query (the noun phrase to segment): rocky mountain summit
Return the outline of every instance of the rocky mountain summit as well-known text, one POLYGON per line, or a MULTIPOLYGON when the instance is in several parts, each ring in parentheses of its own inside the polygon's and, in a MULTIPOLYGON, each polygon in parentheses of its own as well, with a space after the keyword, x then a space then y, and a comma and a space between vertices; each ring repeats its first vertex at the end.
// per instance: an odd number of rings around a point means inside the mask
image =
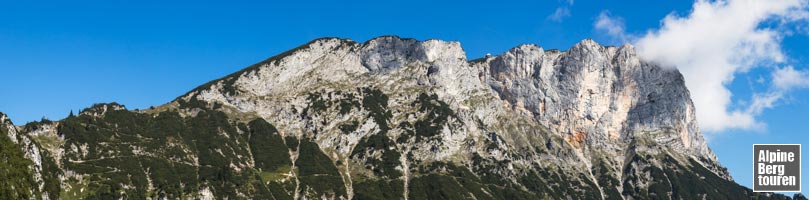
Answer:
POLYGON ((633 46, 605 47, 587 38, 566 51, 546 50, 536 45, 521 45, 496 56, 468 60, 460 43, 435 40, 420 41, 385 35, 362 43, 336 38, 318 39, 222 78, 206 83, 166 104, 145 110, 129 110, 116 103, 98 104, 60 121, 42 121, 14 127, 2 114, 2 157, 11 161, 0 175, 19 177, 2 185, 2 199, 72 199, 76 198, 179 199, 750 199, 790 199, 782 195, 754 192, 735 183, 705 143, 695 117, 695 110, 681 74, 675 69, 662 68, 637 57, 633 46))

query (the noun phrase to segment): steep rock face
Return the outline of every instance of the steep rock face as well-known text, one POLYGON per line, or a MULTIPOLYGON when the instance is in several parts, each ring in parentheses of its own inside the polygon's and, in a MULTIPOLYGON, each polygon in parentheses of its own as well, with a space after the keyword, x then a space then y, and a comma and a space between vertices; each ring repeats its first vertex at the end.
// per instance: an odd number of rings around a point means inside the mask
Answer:
POLYGON ((5 180, 1 187, 3 193, 0 197, 7 199, 22 199, 38 197, 44 199, 50 199, 58 196, 58 182, 57 178, 59 174, 53 161, 48 153, 41 150, 41 146, 33 140, 31 134, 26 134, 33 128, 29 127, 25 127, 24 132, 17 129, 19 128, 14 126, 5 114, 0 113, 0 141, 2 148, 0 151, 0 158, 4 163, 0 169, 4 169, 0 172, 0 176, 5 180))
POLYGON ((618 164, 622 164, 627 146, 636 136, 647 137, 664 146, 693 157, 712 168, 718 175, 730 179, 729 175, 715 166, 716 158, 708 148, 699 130, 695 116, 695 111, 682 77, 675 69, 666 69, 641 61, 635 53, 634 47, 628 44, 620 47, 604 47, 588 39, 577 44, 566 52, 546 51, 535 45, 521 45, 506 52, 502 55, 484 58, 472 63, 480 72, 480 80, 486 82, 499 97, 509 103, 513 110, 533 116, 541 124, 562 135, 586 157, 591 157, 594 151, 607 153, 618 164))
POLYGON ((45 184, 51 198, 71 198, 328 199, 646 199, 650 198, 699 199, 785 198, 779 195, 758 194, 734 183, 707 147, 694 118, 694 109, 679 72, 640 61, 631 46, 605 47, 586 39, 567 51, 545 50, 536 45, 520 45, 500 55, 468 61, 460 43, 435 40, 421 41, 386 35, 363 43, 337 38, 318 39, 203 85, 166 104, 152 109, 131 111, 118 104, 99 104, 57 122, 33 122, 23 127, 6 126, 22 133, 10 138, 29 137, 46 162, 55 160, 54 169, 37 171, 31 161, 31 183, 38 183, 34 173, 43 172, 45 184))
POLYGON ((0 158, 3 162, 0 163, 0 177, 3 177, 3 182, 0 182, 0 197, 7 199, 25 199, 33 197, 37 191, 36 181, 32 172, 34 167, 30 160, 26 158, 24 148, 19 143, 19 139, 15 129, 5 114, 0 113, 0 146, 0 158))
MULTIPOLYGON (((216 103, 236 108, 238 113, 251 113, 279 124, 280 132, 314 138, 326 151, 337 150, 332 159, 351 158, 351 148, 361 143, 362 139, 380 132, 393 139, 401 136, 408 129, 379 124, 399 124, 423 120, 407 103, 417 98, 418 93, 433 94, 454 112, 447 121, 435 125, 441 137, 434 141, 417 141, 398 145, 397 151, 415 155, 412 159, 419 161, 455 161, 466 164, 464 158, 481 156, 489 160, 512 161, 503 167, 509 170, 495 170, 514 183, 520 175, 515 168, 548 167, 547 161, 564 161, 565 172, 584 172, 594 185, 601 175, 623 180, 623 171, 635 155, 674 154, 678 161, 687 163, 692 159, 718 176, 730 180, 729 174, 718 165, 715 157, 707 147, 694 118, 694 109, 681 75, 675 70, 662 68, 640 61, 632 46, 604 47, 591 40, 584 40, 567 51, 545 51, 537 45, 521 45, 503 54, 468 62, 459 43, 434 40, 420 41, 395 37, 379 37, 362 44, 334 38, 318 40, 260 64, 212 83, 211 87, 201 87, 180 98, 179 104, 195 100, 216 103), (311 105, 312 100, 301 97, 316 91, 330 94, 327 101, 344 101, 345 97, 333 97, 331 93, 355 90, 359 87, 376 88, 389 97, 390 116, 386 119, 378 120, 368 116, 354 116, 337 113, 308 116, 302 119, 295 118, 311 105), (350 135, 328 134, 349 121, 358 121, 359 130, 350 135), (489 142, 501 139, 506 142, 494 148, 468 142, 487 138, 489 142), (596 175, 589 169, 599 165, 609 168, 608 173, 596 175), (647 149, 642 145, 636 145, 637 141, 659 143, 647 149), (543 156, 545 151, 555 151, 554 156, 543 156)), ((623 183, 619 182, 615 187, 620 190, 623 183)))

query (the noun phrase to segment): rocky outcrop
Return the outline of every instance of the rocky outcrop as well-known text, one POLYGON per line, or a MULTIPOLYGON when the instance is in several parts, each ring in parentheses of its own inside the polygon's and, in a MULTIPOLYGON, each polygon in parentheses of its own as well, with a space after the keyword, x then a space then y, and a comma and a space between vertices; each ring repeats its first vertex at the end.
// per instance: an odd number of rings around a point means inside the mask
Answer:
MULTIPOLYGON (((535 45, 521 45, 498 56, 487 57, 474 62, 474 66, 480 70, 480 80, 486 82, 500 99, 507 101, 513 110, 533 116, 541 124, 562 135, 586 157, 592 157, 593 151, 609 153, 612 157, 617 156, 616 163, 621 163, 628 145, 638 137, 650 137, 657 143, 696 158, 709 166, 717 163, 715 156, 708 148, 697 124, 694 107, 682 76, 676 69, 664 68, 642 61, 636 54, 633 46, 626 44, 620 47, 604 47, 587 38, 564 53, 556 50, 546 51, 535 45)), ((712 167, 718 175, 729 178, 728 173, 712 167)))
MULTIPOLYGON (((291 52, 285 57, 266 61, 252 69, 227 77, 226 81, 214 82, 214 87, 197 90, 181 98, 186 99, 196 97, 203 101, 218 102, 235 107, 241 112, 255 112, 265 118, 276 111, 277 103, 256 99, 262 97, 295 94, 322 87, 326 84, 361 85, 391 84, 378 81, 396 81, 397 87, 425 87, 455 107, 473 110, 464 101, 485 95, 480 91, 489 91, 515 111, 529 115, 542 125, 563 137, 588 157, 590 149, 619 153, 632 141, 636 134, 655 134, 654 140, 685 154, 715 163, 715 157, 707 147, 696 122, 693 105, 680 73, 672 69, 666 69, 641 61, 630 44, 619 47, 604 47, 588 39, 577 44, 568 51, 546 51, 536 45, 521 45, 502 54, 468 62, 459 43, 430 40, 423 42, 395 37, 380 37, 361 44, 334 38, 316 40, 291 52), (232 95, 225 89, 233 89, 237 93, 232 95)), ((505 112, 498 110, 477 113, 505 112)))
MULTIPOLYGON (((695 111, 681 74, 674 69, 665 69, 639 59, 632 46, 606 47, 587 39, 564 51, 553 50, 547 51, 536 45, 521 45, 499 55, 468 61, 459 43, 434 40, 420 41, 389 36, 372 39, 362 44, 347 40, 331 38, 316 40, 295 50, 284 53, 285 57, 276 57, 212 83, 210 87, 202 87, 182 97, 181 101, 197 100, 222 104, 236 109, 238 113, 254 113, 269 121, 281 124, 281 132, 292 133, 330 132, 346 119, 364 117, 316 116, 310 121, 295 118, 308 102, 301 94, 310 91, 345 91, 357 87, 378 88, 392 99, 391 107, 398 107, 422 93, 434 94, 456 112, 457 126, 442 125, 446 133, 439 142, 432 144, 409 144, 415 146, 439 146, 437 153, 421 152, 416 159, 443 160, 452 157, 471 157, 478 154, 489 156, 496 160, 517 160, 528 167, 537 157, 531 153, 518 153, 514 155, 490 152, 481 145, 464 147, 463 141, 484 138, 493 133, 505 140, 502 152, 513 152, 541 144, 550 150, 555 146, 570 147, 570 154, 564 153, 551 157, 568 163, 572 171, 585 170, 603 161, 613 172, 612 176, 622 179, 621 171, 636 154, 650 154, 669 153, 682 162, 693 159, 720 177, 731 180, 727 172, 721 168, 701 135, 694 115, 695 111), (545 127, 550 135, 519 129, 526 127, 545 127), (656 143, 652 148, 635 148, 637 141, 656 143), (332 121, 314 126, 311 121, 332 121), (562 143, 555 144, 554 137, 562 138, 562 143), (521 123, 512 125, 508 118, 521 123)), ((348 136, 324 134, 313 135, 325 149, 342 149, 334 159, 350 156, 348 150, 362 139, 378 131, 380 127, 364 126, 359 135, 348 136)), ((408 109, 393 110, 390 125, 408 121, 408 109)), ((367 119, 362 124, 373 124, 373 120, 367 119)))
MULTIPOLYGON (((58 194, 53 194, 54 190, 45 189, 58 181, 55 180, 59 173, 50 173, 46 170, 52 169, 50 165, 53 161, 46 156, 40 145, 34 142, 31 137, 32 135, 19 131, 4 113, 0 113, 0 128, 4 134, 0 137, 7 137, 13 143, 3 145, 13 145, 19 148, 19 149, 26 160, 18 163, 24 164, 26 169, 7 169, 3 172, 10 174, 3 174, 6 179, 7 183, 17 182, 23 185, 31 185, 29 189, 28 194, 24 194, 17 192, 18 197, 33 196, 37 196, 43 199, 50 199, 58 194), (21 177, 14 177, 22 174, 10 173, 10 170, 19 170, 25 174, 32 176, 28 179, 21 177)), ((11 164, 15 161, 10 161, 17 158, 8 156, 15 155, 11 152, 1 152, 4 162, 9 162, 6 164, 11 164)), ((20 187, 18 185, 11 187, 20 187)))
POLYGON ((764 198, 733 182, 707 146, 699 130, 688 91, 679 72, 645 62, 636 55, 633 46, 605 47, 587 39, 566 51, 546 50, 537 45, 521 45, 499 55, 469 61, 459 42, 433 40, 421 41, 384 35, 362 43, 336 38, 318 39, 201 86, 164 105, 141 111, 129 111, 120 104, 98 104, 60 122, 36 123, 22 131, 39 143, 50 139, 57 142, 44 146, 64 174, 60 180, 65 193, 74 197, 169 197, 287 199, 628 199, 662 198, 687 199, 700 198, 717 199, 764 198))

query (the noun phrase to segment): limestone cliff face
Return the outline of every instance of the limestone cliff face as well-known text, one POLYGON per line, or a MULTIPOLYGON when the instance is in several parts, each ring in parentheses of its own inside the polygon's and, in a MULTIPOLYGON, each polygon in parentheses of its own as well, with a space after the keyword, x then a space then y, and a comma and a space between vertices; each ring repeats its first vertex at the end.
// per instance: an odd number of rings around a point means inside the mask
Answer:
POLYGON ((555 50, 547 51, 536 45, 521 45, 497 56, 492 56, 468 62, 459 43, 434 40, 424 41, 394 37, 380 37, 362 44, 340 39, 323 39, 314 41, 285 57, 261 64, 254 69, 214 84, 211 88, 194 92, 182 98, 196 97, 201 100, 219 102, 234 106, 242 112, 255 112, 262 116, 270 116, 272 110, 264 106, 279 106, 256 98, 301 93, 330 84, 346 86, 383 84, 392 85, 383 81, 398 81, 392 88, 423 87, 436 93, 443 99, 460 108, 472 110, 482 109, 486 112, 505 112, 494 108, 471 108, 463 103, 471 98, 485 98, 488 91, 512 110, 529 116, 553 132, 564 136, 567 141, 580 149, 615 150, 626 145, 638 134, 654 134, 653 140, 683 153, 715 162, 715 157, 707 147, 696 122, 693 105, 680 73, 673 69, 662 68, 640 60, 632 46, 604 47, 588 39, 563 52, 555 50), (228 94, 223 88, 233 88, 237 94, 228 94))
MULTIPOLYGON (((379 37, 361 44, 349 40, 329 38, 317 40, 218 81, 180 97, 180 101, 197 100, 222 104, 236 109, 238 113, 252 113, 278 125, 281 133, 315 138, 322 148, 335 152, 334 159, 351 157, 351 149, 367 137, 384 129, 390 138, 402 137, 405 131, 394 128, 389 131, 361 112, 349 115, 334 113, 298 118, 309 102, 304 94, 316 91, 324 93, 355 90, 360 87, 377 88, 389 96, 391 115, 388 124, 399 124, 421 120, 419 111, 406 105, 418 98, 419 93, 434 94, 455 112, 445 124, 438 124, 441 137, 430 141, 417 140, 399 143, 397 150, 414 155, 416 161, 454 161, 471 165, 468 159, 478 155, 487 159, 513 162, 499 172, 505 177, 518 177, 518 167, 547 166, 546 161, 563 162, 568 172, 583 171, 595 182, 598 177, 588 170, 601 164, 610 169, 610 175, 620 180, 624 178, 621 172, 638 155, 673 154, 676 160, 685 163, 692 159, 718 176, 730 180, 728 173, 721 167, 703 139, 694 116, 695 111, 681 74, 675 69, 666 69, 640 60, 632 46, 606 47, 587 39, 564 51, 553 50, 547 51, 536 45, 521 45, 499 55, 468 61, 459 43, 434 40, 420 41, 395 37, 379 37), (330 134, 347 121, 359 121, 360 127, 353 135, 330 134), (499 138, 505 142, 492 149, 482 142, 499 138)), ((328 97, 338 101, 343 97, 328 97)))
MULTIPOLYGON (((628 146, 637 137, 648 137, 656 143, 687 155, 705 160, 706 164, 712 165, 718 161, 707 146, 698 126, 695 116, 695 110, 682 76, 676 69, 662 68, 643 61, 636 55, 634 47, 628 44, 620 47, 604 47, 588 39, 577 44, 567 51, 561 52, 556 50, 546 51, 535 45, 521 45, 497 56, 487 57, 474 62, 474 66, 480 70, 480 80, 488 84, 499 98, 507 102, 516 111, 532 116, 544 126, 561 135, 585 156, 590 157, 593 151, 602 151, 621 158, 628 146)), ((724 177, 729 177, 724 171, 714 171, 724 177)))
POLYGON ((32 174, 41 173, 42 179, 31 176, 40 189, 53 198, 66 197, 132 198, 331 199, 634 199, 664 198, 679 199, 731 199, 783 197, 758 194, 733 182, 707 146, 699 130, 688 91, 679 72, 642 61, 632 46, 606 47, 586 39, 566 51, 546 50, 536 45, 521 45, 501 54, 469 61, 459 42, 408 39, 385 35, 362 43, 336 38, 318 39, 201 86, 164 105, 145 110, 130 111, 118 104, 99 104, 57 122, 33 122, 22 128, 7 124, 9 138, 22 145, 28 159, 36 162, 36 152, 41 152, 45 164, 29 164, 32 174), (37 145, 25 145, 25 138, 30 138, 37 145))
POLYGON ((49 199, 55 197, 54 191, 45 189, 55 183, 56 172, 51 173, 47 170, 53 170, 52 161, 47 160, 51 155, 42 155, 46 152, 41 149, 41 145, 37 144, 31 137, 46 130, 40 130, 31 134, 20 131, 18 127, 14 126, 9 119, 4 113, 0 113, 0 133, 5 133, 0 135, 2 142, 3 149, 0 153, 0 156, 5 163, 2 166, 3 170, 0 174, 6 179, 1 190, 5 195, 1 197, 8 198, 18 198, 23 199, 28 198, 39 197, 43 199, 49 199), (6 143, 9 139, 11 143, 6 143))

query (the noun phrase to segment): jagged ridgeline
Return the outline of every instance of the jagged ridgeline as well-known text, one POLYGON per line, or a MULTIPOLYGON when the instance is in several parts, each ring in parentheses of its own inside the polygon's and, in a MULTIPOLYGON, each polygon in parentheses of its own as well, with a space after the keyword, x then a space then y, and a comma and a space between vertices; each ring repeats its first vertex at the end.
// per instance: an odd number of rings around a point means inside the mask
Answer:
POLYGON ((501 54, 469 61, 459 43, 436 40, 421 41, 386 35, 360 44, 347 39, 329 38, 319 39, 203 85, 166 104, 143 110, 129 110, 117 103, 97 104, 59 121, 44 120, 17 126, 0 114, 0 152, 0 199, 413 199, 791 199, 783 195, 754 192, 735 183, 705 143, 694 116, 695 111, 681 75, 674 69, 661 68, 638 58, 632 46, 606 47, 587 39, 565 51, 545 50, 536 45, 521 45, 501 54))

